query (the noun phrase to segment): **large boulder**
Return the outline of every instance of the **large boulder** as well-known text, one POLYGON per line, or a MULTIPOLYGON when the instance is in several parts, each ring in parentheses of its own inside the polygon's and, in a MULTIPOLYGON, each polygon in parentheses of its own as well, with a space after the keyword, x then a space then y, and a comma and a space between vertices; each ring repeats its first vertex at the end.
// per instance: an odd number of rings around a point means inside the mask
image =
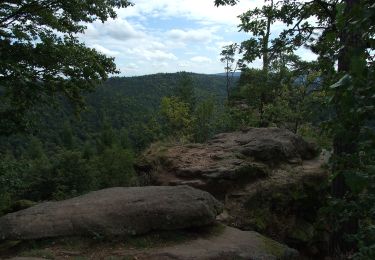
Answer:
POLYGON ((296 248, 307 245, 311 249, 311 244, 315 243, 320 231, 314 226, 319 208, 323 206, 327 195, 328 179, 328 171, 321 166, 326 162, 324 156, 321 156, 312 160, 304 161, 299 165, 284 165, 274 169, 268 178, 260 179, 253 183, 249 183, 240 189, 231 192, 227 194, 225 202, 226 215, 223 222, 229 225, 246 230, 255 230, 264 234, 270 235, 280 241, 283 241, 296 248))
POLYGON ((222 205, 213 197, 209 193, 186 186, 166 187, 153 187, 116 188, 112 188, 94 192, 68 200, 57 202, 47 202, 15 213, 9 214, 0 218, 0 240, 24 240, 66 236, 87 235, 97 235, 110 236, 143 234, 153 230, 171 230, 203 226, 211 224, 215 221, 216 216, 222 211, 222 205))
POLYGON ((163 248, 147 254, 137 256, 136 259, 151 260, 191 260, 195 259, 206 260, 214 260, 219 259, 224 260, 241 259, 246 260, 251 259, 258 260, 265 259, 270 260, 275 259, 298 259, 298 253, 297 251, 275 241, 265 237, 256 232, 248 231, 243 231, 227 226, 221 235, 205 238, 201 238, 185 243, 163 248))
POLYGON ((314 223, 317 218, 318 209, 324 204, 327 193, 328 170, 324 167, 329 157, 329 153, 321 153, 315 145, 306 141, 301 137, 287 130, 275 128, 250 128, 242 131, 220 134, 203 144, 165 145, 155 143, 139 159, 136 167, 140 175, 154 185, 189 185, 209 192, 224 203, 225 211, 219 218, 225 224, 245 230, 255 230, 278 240, 299 248, 312 245, 324 230, 317 230, 314 223))
POLYGON ((223 198, 229 190, 237 189, 238 184, 242 185, 269 176, 274 168, 281 164, 289 164, 296 165, 301 164, 303 160, 315 158, 318 154, 317 146, 306 141, 299 136, 285 129, 273 128, 250 128, 242 131, 220 134, 211 139, 209 143, 165 146, 158 144, 152 145, 138 160, 136 167, 142 176, 150 176, 150 183, 158 185, 180 185, 185 184, 208 191, 219 198, 223 198))
MULTIPOLYGON (((180 234, 174 237, 172 233, 168 232, 170 236, 167 240, 163 240, 159 241, 161 237, 165 237, 165 235, 148 237, 137 241, 148 241, 149 245, 133 243, 118 241, 113 241, 99 244, 92 241, 80 241, 79 244, 83 245, 80 251, 73 252, 66 251, 66 241, 56 240, 50 240, 50 243, 46 243, 38 250, 41 252, 46 251, 50 253, 48 258, 55 259, 121 259, 154 260, 207 260, 260 259, 298 259, 298 252, 292 249, 287 246, 265 237, 256 232, 250 231, 242 231, 234 228, 218 225, 202 230, 188 231, 180 234), (156 239, 155 244, 152 244, 152 238, 156 239), (187 236, 181 239, 182 234, 187 236)), ((13 250, 6 254, 0 259, 7 259, 14 256, 8 260, 43 260, 40 258, 31 258, 15 257, 18 255, 24 255, 30 252, 27 247, 18 247, 19 251, 13 250)), ((141 236, 133 239, 141 239, 141 236)))

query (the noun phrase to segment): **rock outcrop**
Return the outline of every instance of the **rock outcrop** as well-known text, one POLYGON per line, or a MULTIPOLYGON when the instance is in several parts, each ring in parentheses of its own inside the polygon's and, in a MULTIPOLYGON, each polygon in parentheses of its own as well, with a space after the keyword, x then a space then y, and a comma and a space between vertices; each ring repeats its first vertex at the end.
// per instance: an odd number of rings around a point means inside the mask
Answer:
POLYGON ((281 241, 287 241, 297 246, 311 242, 316 234, 314 224, 317 210, 324 201, 325 191, 325 184, 328 178, 327 172, 323 167, 327 160, 327 156, 320 154, 319 149, 313 144, 287 130, 275 128, 250 128, 246 130, 230 133, 219 134, 204 144, 170 145, 154 144, 139 160, 137 167, 139 174, 146 177, 155 185, 189 185, 209 192, 225 204, 225 213, 219 217, 226 224, 245 230, 255 230, 273 237, 281 241))
POLYGON ((165 147, 155 143, 138 161, 136 166, 139 172, 144 175, 151 174, 151 180, 153 184, 162 185, 178 185, 185 184, 209 191, 216 196, 222 198, 234 185, 237 190, 239 184, 248 183, 271 175, 274 167, 284 163, 294 165, 301 164, 304 159, 313 159, 319 154, 316 146, 303 140, 300 136, 294 134, 289 131, 277 128, 250 128, 244 131, 229 133, 219 134, 205 144, 196 144, 169 146, 165 147))
MULTIPOLYGON (((182 241, 173 241, 173 237, 170 238, 170 242, 165 242, 154 246, 138 248, 133 246, 129 247, 124 243, 114 242, 104 245, 93 244, 89 246, 84 246, 81 251, 74 252, 74 258, 91 259, 117 259, 150 260, 221 260, 243 259, 245 260, 262 259, 282 259, 287 260, 298 259, 299 255, 297 251, 275 241, 265 237, 256 232, 250 231, 242 231, 234 228, 222 226, 216 226, 206 230, 198 232, 194 236, 182 241)), ((72 259, 72 254, 64 249, 64 245, 55 240, 52 245, 40 248, 40 252, 49 252, 49 258, 56 259, 72 259)), ((5 258, 11 260, 42 260, 42 258, 5 258)), ((18 252, 18 254, 27 254, 27 248, 25 252, 18 252)))
POLYGON ((204 226, 214 223, 216 216, 222 212, 222 204, 212 197, 209 193, 186 186, 176 187, 151 187, 113 188, 94 192, 75 198, 58 202, 48 202, 14 213, 6 215, 0 218, 0 240, 22 240, 83 235, 93 235, 110 236, 143 234, 153 230, 171 230, 204 226))
POLYGON ((190 260, 194 259, 207 260, 214 260, 218 259, 222 260, 243 259, 297 259, 299 255, 297 251, 263 236, 258 233, 250 231, 243 231, 230 227, 226 227, 222 234, 207 238, 202 238, 185 243, 155 250, 154 252, 136 256, 136 259, 151 260, 190 260))

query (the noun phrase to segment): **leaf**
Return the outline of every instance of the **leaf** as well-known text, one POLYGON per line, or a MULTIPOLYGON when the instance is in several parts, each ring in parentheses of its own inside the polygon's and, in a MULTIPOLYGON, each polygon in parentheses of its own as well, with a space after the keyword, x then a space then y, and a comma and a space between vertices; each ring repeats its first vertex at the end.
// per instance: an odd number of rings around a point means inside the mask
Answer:
POLYGON ((348 185, 352 192, 357 193, 357 194, 361 192, 367 187, 368 183, 368 179, 366 175, 356 172, 345 172, 344 175, 346 184, 348 185))

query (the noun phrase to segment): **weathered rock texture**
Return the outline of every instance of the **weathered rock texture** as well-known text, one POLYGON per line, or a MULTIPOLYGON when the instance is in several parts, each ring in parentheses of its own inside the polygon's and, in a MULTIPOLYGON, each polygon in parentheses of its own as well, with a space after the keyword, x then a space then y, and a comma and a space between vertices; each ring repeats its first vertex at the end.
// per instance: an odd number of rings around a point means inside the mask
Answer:
POLYGON ((226 213, 221 216, 222 221, 232 226, 247 230, 257 230, 280 240, 305 243, 307 239, 312 241, 314 234, 312 225, 318 208, 324 200, 324 184, 327 179, 327 173, 322 167, 326 161, 324 156, 319 156, 319 151, 316 146, 289 131, 276 128, 250 128, 243 131, 220 134, 216 136, 206 144, 164 146, 160 144, 155 144, 141 157, 137 166, 138 172, 144 176, 149 176, 151 183, 159 185, 179 185, 184 184, 206 190, 225 203, 226 213))
POLYGON ((209 193, 186 186, 176 187, 146 187, 124 188, 112 188, 91 193, 65 201, 44 203, 0 218, 0 240, 20 240, 79 235, 90 235, 97 234, 107 236, 144 234, 152 230, 170 230, 202 226, 212 224, 217 216, 222 210, 222 205, 213 197, 209 193))
MULTIPOLYGON (((50 252, 50 257, 57 260, 68 259, 122 259, 145 260, 209 260, 257 259, 261 260, 276 259, 298 259, 298 253, 297 251, 252 231, 242 231, 234 228, 222 226, 215 226, 213 232, 208 229, 204 232, 199 232, 198 236, 194 236, 182 241, 174 241, 172 236, 171 241, 143 248, 126 247, 126 244, 113 242, 99 245, 94 243, 89 246, 84 246, 81 251, 74 252, 74 256, 64 248, 64 244, 60 244, 57 239, 53 244, 54 245, 41 249, 50 252)), ((17 255, 22 255, 22 252, 13 252, 6 257, 17 255)), ((19 258, 15 257, 8 260, 27 260, 30 258, 19 258)), ((34 257, 29 259, 34 260, 34 257)))
POLYGON ((303 140, 302 138, 286 130, 275 128, 251 128, 240 132, 226 133, 217 135, 206 144, 200 144, 180 145, 163 147, 158 144, 153 145, 140 159, 136 165, 140 173, 145 172, 151 174, 152 182, 159 185, 178 185, 185 184, 209 191, 217 196, 224 195, 235 185, 247 183, 271 175, 273 168, 281 163, 294 164, 299 164, 305 159, 311 159, 319 155, 316 146, 303 140))
POLYGON ((16 257, 8 259, 9 260, 47 260, 44 258, 28 257, 16 257))
POLYGON ((226 227, 223 233, 217 236, 206 238, 202 238, 186 243, 160 249, 150 253, 142 255, 138 255, 136 259, 152 260, 191 260, 195 259, 206 260, 214 260, 218 259, 222 260, 243 259, 251 260, 286 259, 297 259, 299 255, 297 251, 263 236, 258 233, 250 231, 242 231, 234 228, 226 227))

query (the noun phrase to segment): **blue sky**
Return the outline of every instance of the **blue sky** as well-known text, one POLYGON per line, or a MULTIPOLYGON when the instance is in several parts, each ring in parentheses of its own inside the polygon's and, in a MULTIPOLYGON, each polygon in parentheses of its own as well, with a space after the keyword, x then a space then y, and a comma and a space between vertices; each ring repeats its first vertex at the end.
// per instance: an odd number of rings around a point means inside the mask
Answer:
MULTIPOLYGON (((220 61, 220 53, 223 46, 233 42, 241 42, 250 36, 238 30, 239 20, 237 16, 249 9, 263 4, 264 0, 242 0, 237 6, 215 7, 214 0, 132 0, 135 6, 118 10, 118 19, 110 20, 103 24, 99 22, 89 24, 85 34, 80 37, 87 45, 107 55, 114 57, 122 76, 132 76, 164 72, 188 71, 200 73, 214 73, 223 72, 224 65, 220 61)), ((308 60, 313 58, 307 50, 300 50, 301 56, 308 60)), ((254 61, 253 67, 260 67, 260 61, 254 61)), ((280 30, 280 26, 275 25, 275 31, 280 30)))

